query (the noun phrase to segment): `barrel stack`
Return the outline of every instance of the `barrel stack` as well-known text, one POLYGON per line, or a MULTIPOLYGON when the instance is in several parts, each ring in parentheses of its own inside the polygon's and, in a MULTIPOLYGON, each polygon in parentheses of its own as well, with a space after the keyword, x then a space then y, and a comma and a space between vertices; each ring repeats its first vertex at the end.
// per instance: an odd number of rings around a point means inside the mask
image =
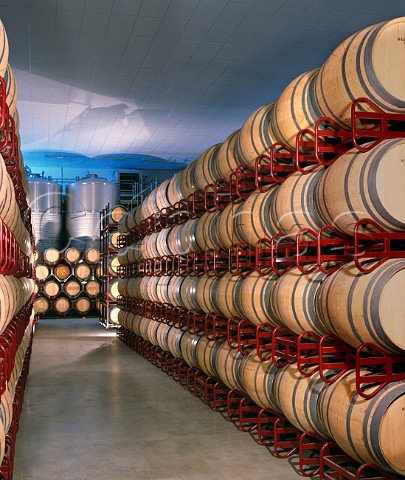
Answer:
POLYGON ((35 303, 36 313, 42 316, 46 314, 54 316, 63 317, 70 313, 74 315, 85 316, 99 311, 97 302, 101 295, 101 280, 99 272, 100 260, 100 251, 94 248, 89 249, 82 253, 73 246, 62 252, 54 248, 46 249, 39 257, 35 267, 36 285, 37 293, 35 303))
MULTIPOLYGON (((132 245, 125 249, 119 250, 119 225, 127 222, 128 214, 127 209, 120 205, 113 206, 107 205, 101 213, 101 230, 100 235, 101 251, 99 256, 100 262, 101 291, 99 296, 100 316, 100 324, 107 329, 118 327, 118 314, 120 310, 117 306, 117 298, 119 294, 118 287, 118 276, 120 264, 125 265, 129 264, 141 258, 139 255, 137 245, 132 245)), ((167 202, 165 204, 165 191, 170 181, 165 181, 158 190, 151 192, 154 194, 146 198, 144 203, 141 207, 145 210, 145 217, 153 214, 159 204, 160 208, 164 208, 167 202)), ((86 290, 89 294, 96 286, 88 281, 86 290)))
POLYGON ((4 25, 0 22, 0 93, 3 100, 0 110, 0 227, 1 231, 0 246, 0 344, 2 345, 0 387, 0 477, 5 478, 12 478, 14 448, 24 394, 24 390, 28 373, 34 326, 34 315, 33 304, 34 292, 33 269, 35 249, 35 238, 31 221, 30 194, 23 157, 20 148, 19 119, 17 107, 18 93, 16 78, 9 63, 9 45, 4 25))
POLYGON ((370 117, 352 121, 353 100, 364 98, 360 111, 384 111, 395 124, 395 114, 405 114, 404 61, 396 40, 405 37, 405 18, 399 18, 363 29, 340 44, 321 67, 304 73, 287 85, 277 100, 255 110, 238 130, 222 142, 206 149, 198 159, 150 194, 143 204, 128 212, 118 224, 122 249, 118 252, 121 274, 118 284, 120 338, 217 409, 217 396, 210 396, 210 385, 229 393, 224 408, 233 419, 232 394, 261 409, 298 433, 311 432, 323 443, 332 440, 355 462, 374 465, 388 475, 405 475, 404 450, 405 371, 404 304, 405 258, 404 174, 405 141, 395 132, 372 143, 378 122, 370 117), (258 157, 266 155, 283 174, 269 181, 268 187, 230 195, 227 206, 217 201, 196 210, 197 200, 215 184, 232 184, 235 170, 245 165, 258 176, 258 157), (333 158, 315 162, 313 140, 318 120, 327 117, 332 130, 374 132, 356 143, 349 139, 333 158), (361 356, 375 360, 376 353, 394 364, 394 375, 377 389, 374 368, 361 368, 361 356), (342 371, 326 367, 320 353, 323 344, 348 353, 342 371), (382 239, 399 241, 387 254, 380 254, 382 239), (302 362, 306 337, 312 340, 309 360, 302 362), (334 246, 325 256, 321 247, 325 244, 334 246), (364 253, 373 240, 372 255, 364 253), (289 155, 274 160, 279 151, 289 155), (355 368, 356 348, 359 366, 355 368))

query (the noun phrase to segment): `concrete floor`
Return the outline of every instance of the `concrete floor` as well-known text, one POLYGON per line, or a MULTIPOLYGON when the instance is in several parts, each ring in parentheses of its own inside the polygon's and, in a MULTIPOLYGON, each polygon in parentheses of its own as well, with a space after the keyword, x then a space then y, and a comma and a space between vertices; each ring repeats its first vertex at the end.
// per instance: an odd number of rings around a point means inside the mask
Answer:
POLYGON ((249 434, 241 432, 159 370, 117 339, 114 332, 107 332, 100 327, 95 319, 70 319, 66 320, 41 320, 35 335, 31 364, 16 451, 14 480, 159 480, 210 480, 214 479, 283 480, 299 478, 288 461, 274 458, 266 448, 258 445, 249 434))

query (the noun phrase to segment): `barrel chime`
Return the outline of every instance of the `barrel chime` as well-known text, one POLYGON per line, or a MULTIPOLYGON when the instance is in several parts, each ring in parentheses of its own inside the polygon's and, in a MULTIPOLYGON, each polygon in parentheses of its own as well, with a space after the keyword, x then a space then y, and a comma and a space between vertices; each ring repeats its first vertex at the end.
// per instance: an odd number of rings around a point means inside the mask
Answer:
POLYGON ((139 207, 128 212, 118 224, 124 246, 118 256, 124 276, 120 280, 119 337, 167 371, 170 363, 187 366, 197 380, 184 382, 195 392, 204 377, 206 396, 210 385, 221 385, 277 418, 299 432, 313 432, 321 443, 332 440, 355 462, 374 465, 384 475, 405 475, 405 361, 405 341, 403 323, 405 315, 404 195, 405 141, 403 135, 405 104, 405 61, 400 39, 405 37, 405 18, 399 18, 366 28, 347 39, 331 54, 322 67, 303 74, 289 84, 276 102, 267 104, 253 112, 242 126, 222 143, 209 147, 197 160, 153 191, 139 207), (376 350, 395 367, 389 381, 377 388, 373 364, 356 369, 348 360, 346 371, 337 374, 333 368, 305 370, 295 357, 274 350, 274 340, 282 330, 298 346, 306 334, 315 339, 315 348, 327 339, 354 358, 359 347, 369 359, 376 350), (257 189, 246 196, 226 189, 241 173, 254 171, 256 186, 261 180, 258 163, 265 161, 271 166, 267 188, 257 189), (233 342, 225 327, 242 320, 257 336, 246 350, 233 342), (336 248, 322 262, 320 249, 312 265, 305 265, 303 259, 327 240, 346 249, 338 262, 336 248), (234 267, 228 256, 235 251, 254 251, 250 273, 234 267), (214 203, 199 211, 196 205, 210 191, 227 193, 227 197, 214 196, 214 203), (400 239, 394 252, 380 254, 381 239, 400 239), (259 333, 264 330, 273 341, 267 356, 260 350, 259 333), (307 238, 308 249, 294 256, 294 247, 307 238), (314 156, 314 137, 319 148, 329 146, 327 154, 314 156), (374 254, 364 255, 367 245, 374 238, 374 254), (271 258, 264 269, 257 252, 271 258), (284 248, 284 258, 275 254, 287 243, 293 253, 284 248), (386 132, 377 125, 388 118, 386 132), (225 325, 222 337, 214 330, 225 325), (360 107, 360 114, 352 118, 356 105, 360 107), (318 133, 324 127, 329 133, 318 133))

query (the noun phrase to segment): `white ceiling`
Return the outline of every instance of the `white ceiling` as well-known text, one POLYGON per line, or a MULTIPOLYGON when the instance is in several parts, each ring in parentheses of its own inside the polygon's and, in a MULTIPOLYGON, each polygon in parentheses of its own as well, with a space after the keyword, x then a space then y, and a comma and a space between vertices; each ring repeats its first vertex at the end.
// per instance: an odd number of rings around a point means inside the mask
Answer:
POLYGON ((353 32, 383 20, 405 15, 405 0, 86 0, 0 0, 0 16, 8 32, 10 47, 10 63, 16 74, 19 90, 19 108, 23 149, 59 150, 75 152, 90 156, 117 153, 138 153, 155 155, 171 160, 186 161, 196 158, 210 145, 224 140, 228 134, 237 129, 254 109, 277 98, 285 86, 300 73, 320 65, 337 45, 353 32))

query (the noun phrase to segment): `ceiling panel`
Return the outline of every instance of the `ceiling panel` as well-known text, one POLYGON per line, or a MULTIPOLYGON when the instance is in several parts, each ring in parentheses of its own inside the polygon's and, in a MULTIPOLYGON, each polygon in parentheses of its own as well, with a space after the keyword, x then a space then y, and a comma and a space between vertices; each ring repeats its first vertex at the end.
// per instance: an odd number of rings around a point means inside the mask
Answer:
POLYGON ((345 38, 359 29, 377 22, 405 14, 405 2, 401 0, 337 0, 333 3, 322 0, 35 0, 0 0, 0 16, 7 29, 10 42, 10 63, 14 69, 19 86, 19 105, 23 150, 62 149, 87 156, 112 153, 123 154, 149 154, 183 162, 196 158, 210 145, 222 141, 243 122, 254 109, 277 98, 285 86, 297 75, 322 64, 328 55, 345 38))

